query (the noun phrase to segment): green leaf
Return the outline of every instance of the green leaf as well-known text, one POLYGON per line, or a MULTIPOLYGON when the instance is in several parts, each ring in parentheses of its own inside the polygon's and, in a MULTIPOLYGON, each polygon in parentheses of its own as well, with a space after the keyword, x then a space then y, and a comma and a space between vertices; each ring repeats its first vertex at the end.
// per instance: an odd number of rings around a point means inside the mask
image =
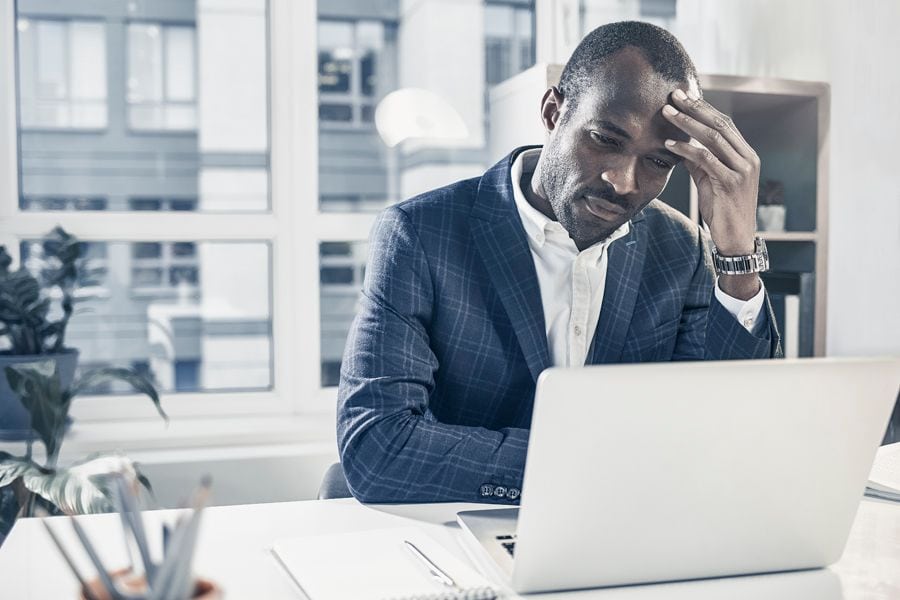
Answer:
POLYGON ((32 460, 21 457, 17 457, 5 452, 0 452, 0 488, 7 486, 27 472, 35 471, 41 473, 50 473, 51 471, 44 469, 32 460))
POLYGON ((132 461, 118 452, 110 454, 95 454, 64 469, 49 471, 28 470, 22 476, 23 483, 27 489, 51 502, 67 514, 88 514, 112 511, 110 474, 121 473, 132 481, 138 476, 132 461))
POLYGON ((6 250, 5 246, 0 245, 0 276, 8 274, 8 269, 12 262, 12 258, 11 257, 6 250))
POLYGON ((6 376, 12 390, 20 399, 23 405, 30 414, 32 427, 39 435, 46 448, 48 459, 52 463, 58 453, 59 446, 62 440, 65 419, 69 408, 69 400, 60 390, 60 384, 55 361, 46 360, 12 365, 5 367, 6 376))
POLYGON ((72 384, 68 393, 70 399, 82 393, 86 389, 100 383, 117 380, 130 384, 137 392, 147 395, 154 404, 159 414, 168 422, 168 417, 161 406, 160 398, 154 386, 148 379, 132 370, 120 368, 99 368, 85 374, 72 384))

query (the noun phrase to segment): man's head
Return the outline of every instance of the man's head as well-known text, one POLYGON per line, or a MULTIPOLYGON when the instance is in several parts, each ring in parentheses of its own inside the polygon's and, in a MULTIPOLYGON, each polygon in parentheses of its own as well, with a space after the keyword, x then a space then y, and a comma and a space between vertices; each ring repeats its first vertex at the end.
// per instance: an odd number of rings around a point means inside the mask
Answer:
POLYGON ((607 237, 661 192, 679 158, 664 148, 665 139, 688 140, 687 136, 663 117, 660 111, 676 88, 699 91, 695 67, 679 42, 668 32, 651 24, 639 22, 620 22, 601 26, 593 31, 579 44, 563 71, 559 86, 546 91, 542 103, 542 116, 548 135, 532 184, 540 209, 556 218, 581 249, 607 237))

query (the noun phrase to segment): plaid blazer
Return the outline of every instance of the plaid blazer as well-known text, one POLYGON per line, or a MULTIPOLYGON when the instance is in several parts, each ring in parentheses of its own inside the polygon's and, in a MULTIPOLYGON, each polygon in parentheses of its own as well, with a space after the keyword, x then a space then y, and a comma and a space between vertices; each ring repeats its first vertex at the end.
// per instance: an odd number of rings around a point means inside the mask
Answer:
MULTIPOLYGON (((519 148, 480 177, 466 180, 426 193, 383 211, 371 233, 369 260, 359 310, 347 340, 338 394, 337 437, 342 464, 351 492, 363 502, 489 501, 515 503, 522 481, 537 375, 551 365, 538 280, 528 242, 513 199, 510 167, 519 148)), ((780 342, 767 298, 765 336, 751 335, 713 296, 714 274, 707 243, 698 225, 656 199, 632 219, 631 232, 610 246, 605 292, 597 329, 586 359, 589 364, 709 359, 771 358, 780 352, 780 342)))

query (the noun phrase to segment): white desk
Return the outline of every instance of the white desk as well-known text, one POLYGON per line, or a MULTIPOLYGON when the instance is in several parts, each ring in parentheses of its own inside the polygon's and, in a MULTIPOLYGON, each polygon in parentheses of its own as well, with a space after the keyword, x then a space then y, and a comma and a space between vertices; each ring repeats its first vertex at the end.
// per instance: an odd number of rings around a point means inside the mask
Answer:
MULTIPOLYGON (((301 593, 274 560, 268 550, 274 540, 313 534, 353 531, 414 524, 422 528, 462 559, 469 562, 457 539, 461 532, 455 524, 455 512, 486 505, 453 504, 364 506, 353 500, 331 500, 209 508, 204 515, 195 566, 196 572, 221 584, 228 599, 271 600, 304 598, 301 593)), ((843 558, 829 569, 778 575, 732 578, 683 583, 540 595, 541 600, 558 597, 607 600, 754 599, 876 600, 900 598, 900 504, 863 500, 843 558)), ((38 600, 77 598, 77 584, 37 519, 19 520, 0 552, 0 596, 7 600, 31 599, 38 600)), ((80 518, 107 565, 123 564, 124 548, 118 515, 99 515, 80 518)), ((70 528, 60 519, 51 520, 71 548, 78 548, 70 528)), ((173 511, 155 511, 146 520, 156 522, 173 511)), ((159 547, 158 527, 151 527, 151 545, 159 547)), ((87 558, 81 557, 83 570, 88 573, 87 558)))

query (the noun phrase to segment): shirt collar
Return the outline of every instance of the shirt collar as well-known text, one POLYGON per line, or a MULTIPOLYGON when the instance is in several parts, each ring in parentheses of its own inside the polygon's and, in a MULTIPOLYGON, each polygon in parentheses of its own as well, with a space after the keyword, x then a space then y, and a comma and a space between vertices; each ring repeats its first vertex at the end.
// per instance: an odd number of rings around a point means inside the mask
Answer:
MULTIPOLYGON (((542 248, 548 236, 561 232, 568 238, 568 234, 562 226, 539 211, 528 202, 522 188, 522 174, 534 172, 542 148, 534 148, 520 152, 511 166, 511 176, 514 199, 521 220, 526 233, 538 247, 542 248)), ((630 221, 626 221, 607 238, 593 245, 585 251, 598 246, 608 245, 630 232, 630 221)))

